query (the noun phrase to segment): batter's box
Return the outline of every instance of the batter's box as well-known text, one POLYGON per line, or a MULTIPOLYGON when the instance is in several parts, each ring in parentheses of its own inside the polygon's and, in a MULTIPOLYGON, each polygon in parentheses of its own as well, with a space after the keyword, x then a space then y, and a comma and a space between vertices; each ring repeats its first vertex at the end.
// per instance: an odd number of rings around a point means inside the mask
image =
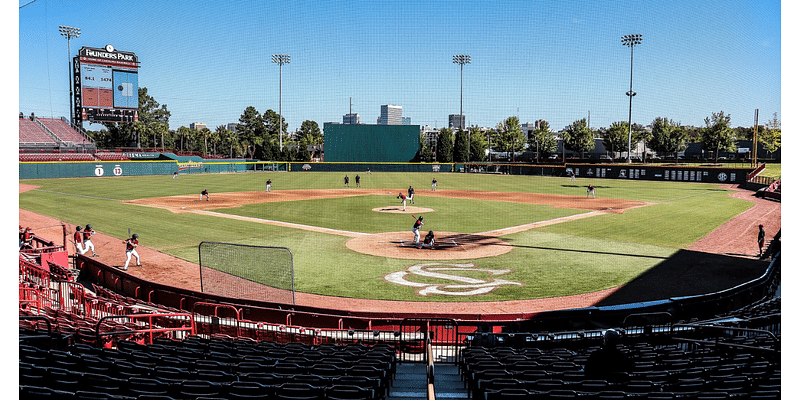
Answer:
MULTIPOLYGON (((443 249, 455 247, 459 245, 452 239, 444 239, 440 240, 436 240, 432 249, 434 250, 439 249, 443 249)), ((410 241, 408 242, 401 239, 400 243, 401 247, 414 248, 419 248, 420 244, 415 244, 410 241)))

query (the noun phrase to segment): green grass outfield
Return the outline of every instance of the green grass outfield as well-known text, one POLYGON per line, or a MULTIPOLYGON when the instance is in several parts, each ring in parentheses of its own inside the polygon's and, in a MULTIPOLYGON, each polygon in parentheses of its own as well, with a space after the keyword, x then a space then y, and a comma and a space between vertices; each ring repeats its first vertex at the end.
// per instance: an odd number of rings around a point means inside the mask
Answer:
MULTIPOLYGON (((437 211, 425 214, 427 230, 475 233, 586 212, 580 210, 502 202, 425 197, 433 176, 439 181, 439 189, 539 193, 585 196, 585 186, 592 182, 597 188, 597 196, 649 202, 654 205, 633 209, 621 214, 608 214, 561 223, 500 237, 513 246, 512 252, 493 257, 455 261, 451 263, 471 263, 482 269, 512 269, 498 278, 523 284, 501 286, 493 292, 478 296, 418 295, 415 288, 386 282, 386 275, 426 261, 386 258, 362 254, 346 249, 344 236, 191 213, 176 214, 169 211, 118 202, 123 200, 191 194, 196 196, 204 187, 212 194, 226 192, 263 191, 265 179, 272 178, 274 190, 343 188, 343 172, 258 173, 186 175, 174 180, 169 176, 89 178, 20 181, 42 187, 19 195, 19 207, 74 224, 90 223, 98 231, 124 240, 129 228, 140 235, 141 245, 197 263, 197 245, 203 240, 290 248, 294 256, 295 286, 301 292, 357 298, 427 301, 491 301, 542 298, 592 292, 623 285, 750 207, 749 202, 728 197, 729 192, 716 185, 696 183, 582 179, 573 182, 567 178, 446 173, 361 173, 363 187, 397 192, 411 185, 417 189, 416 206, 433 208, 437 211)), ((411 236, 409 215, 372 212, 372 208, 399 204, 388 192, 386 196, 369 196, 259 204, 214 211, 364 233, 402 231, 411 236)), ((461 274, 483 280, 485 274, 472 271, 461 274)), ((348 173, 353 191, 355 173, 348 173)))

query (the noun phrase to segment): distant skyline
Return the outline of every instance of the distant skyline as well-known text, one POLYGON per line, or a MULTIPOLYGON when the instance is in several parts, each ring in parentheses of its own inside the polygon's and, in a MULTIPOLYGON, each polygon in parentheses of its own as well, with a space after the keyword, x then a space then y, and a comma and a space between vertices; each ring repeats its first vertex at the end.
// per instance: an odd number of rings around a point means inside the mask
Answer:
POLYGON ((759 124, 781 113, 781 6, 780 1, 565 1, 407 1, 403 2, 285 1, 157 1, 69 2, 61 0, 19 0, 19 112, 44 116, 69 117, 68 60, 82 47, 102 47, 109 43, 119 50, 136 53, 141 62, 138 85, 171 111, 170 129, 201 121, 211 129, 236 121, 248 105, 262 113, 279 108, 279 67, 271 61, 271 54, 290 54, 292 62, 282 67, 282 113, 292 132, 306 120, 341 123, 345 113, 359 113, 362 122, 374 123, 380 115, 380 105, 400 105, 413 124, 447 127, 449 114, 460 114, 460 66, 451 62, 454 54, 467 54, 472 58, 463 71, 463 106, 467 125, 493 127, 509 116, 518 116, 521 123, 547 120, 556 131, 578 119, 590 117, 591 127, 597 128, 628 119, 628 87, 630 83, 630 49, 621 43, 622 35, 642 34, 642 43, 634 48, 632 122, 648 125, 657 117, 666 117, 686 125, 703 126, 705 118, 720 110, 731 116, 732 126, 753 126, 755 109, 759 109, 759 124), (81 28, 81 37, 71 40, 71 55, 67 55, 67 40, 59 34, 59 24, 81 28))

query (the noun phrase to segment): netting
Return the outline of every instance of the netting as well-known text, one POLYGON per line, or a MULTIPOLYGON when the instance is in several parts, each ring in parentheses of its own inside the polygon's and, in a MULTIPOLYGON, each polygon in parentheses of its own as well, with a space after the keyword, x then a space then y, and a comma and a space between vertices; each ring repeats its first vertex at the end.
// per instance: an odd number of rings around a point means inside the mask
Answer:
POLYGON ((201 292, 227 297, 261 301, 294 304, 294 278, 292 253, 288 248, 245 245, 213 242, 200 242, 199 249, 201 292))

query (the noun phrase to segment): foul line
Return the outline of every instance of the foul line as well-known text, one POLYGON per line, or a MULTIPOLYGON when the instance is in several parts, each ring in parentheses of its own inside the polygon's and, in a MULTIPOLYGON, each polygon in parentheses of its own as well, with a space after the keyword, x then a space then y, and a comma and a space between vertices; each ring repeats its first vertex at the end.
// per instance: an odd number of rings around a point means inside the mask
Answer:
POLYGON ((222 213, 210 211, 198 210, 190 210, 190 212, 212 216, 228 218, 240 220, 293 228, 325 233, 351 237, 357 237, 372 234, 348 231, 328 228, 311 226, 307 225, 278 221, 261 219, 257 218, 222 213))
POLYGON ((567 216, 526 224, 489 231, 474 234, 474 235, 489 236, 500 236, 525 231, 536 228, 550 225, 568 221, 591 217, 602 214, 605 214, 605 211, 593 211, 585 213, 567 216))

